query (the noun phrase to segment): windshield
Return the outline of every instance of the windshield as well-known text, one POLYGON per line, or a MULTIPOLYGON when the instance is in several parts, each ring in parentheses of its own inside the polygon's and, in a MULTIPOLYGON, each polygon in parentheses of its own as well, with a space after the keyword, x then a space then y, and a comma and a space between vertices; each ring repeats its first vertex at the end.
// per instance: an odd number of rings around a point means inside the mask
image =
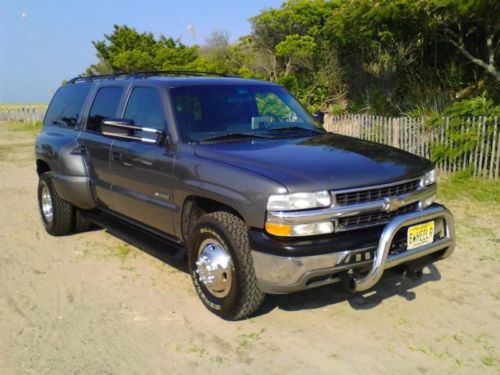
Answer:
POLYGON ((309 113, 282 87, 269 85, 202 85, 200 86, 178 87, 171 90, 175 116, 181 132, 186 140, 193 142, 197 142, 226 135, 245 133, 247 135, 271 134, 281 137, 289 130, 289 134, 322 130, 309 113), (279 133, 273 130, 280 129, 279 133))

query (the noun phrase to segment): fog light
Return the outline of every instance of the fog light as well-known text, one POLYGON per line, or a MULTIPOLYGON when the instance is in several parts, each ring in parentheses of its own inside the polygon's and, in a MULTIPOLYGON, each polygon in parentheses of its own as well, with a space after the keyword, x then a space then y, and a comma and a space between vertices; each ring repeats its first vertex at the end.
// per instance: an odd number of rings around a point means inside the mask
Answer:
POLYGON ((421 200, 419 203, 419 209, 422 210, 427 208, 435 202, 436 196, 435 194, 421 200))
POLYGON ((321 223, 298 224, 292 225, 284 224, 266 223, 265 228, 267 232, 275 236, 288 237, 309 236, 333 233, 334 227, 332 222, 319 222, 321 223))
POLYGON ((434 232, 436 237, 440 239, 444 238, 446 234, 445 232, 444 219, 440 218, 439 218, 435 220, 435 227, 434 232))

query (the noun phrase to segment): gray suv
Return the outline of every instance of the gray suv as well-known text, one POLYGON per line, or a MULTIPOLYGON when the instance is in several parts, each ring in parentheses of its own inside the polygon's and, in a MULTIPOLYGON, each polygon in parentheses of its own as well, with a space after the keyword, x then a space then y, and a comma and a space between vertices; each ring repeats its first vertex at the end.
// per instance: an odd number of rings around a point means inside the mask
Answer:
POLYGON ((186 258, 196 291, 206 308, 225 319, 233 320, 248 317, 260 307, 266 293, 283 294, 339 282, 352 292, 364 291, 374 286, 387 268, 403 265, 418 274, 424 265, 447 257, 453 252, 455 239, 452 216, 446 208, 434 202, 436 191, 436 171, 430 161, 392 147, 326 132, 318 119, 312 116, 281 86, 257 80, 159 72, 108 76, 78 77, 63 85, 55 94, 49 106, 42 130, 36 141, 36 167, 39 178, 38 197, 42 221, 48 233, 58 236, 85 230, 95 223, 135 240, 152 244, 173 258, 186 258))

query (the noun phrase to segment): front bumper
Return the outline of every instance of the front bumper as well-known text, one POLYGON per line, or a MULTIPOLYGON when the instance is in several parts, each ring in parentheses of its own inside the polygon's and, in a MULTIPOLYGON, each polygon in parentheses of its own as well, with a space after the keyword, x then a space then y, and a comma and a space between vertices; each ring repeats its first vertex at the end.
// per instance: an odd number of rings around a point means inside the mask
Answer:
MULTIPOLYGON (((443 206, 436 204, 426 209, 394 217, 386 224, 379 237, 378 243, 367 247, 342 249, 332 249, 331 252, 318 255, 290 256, 282 256, 256 250, 252 251, 253 262, 259 286, 263 292, 278 294, 284 294, 329 284, 341 281, 341 275, 352 269, 360 271, 349 279, 349 288, 354 291, 364 291, 374 286, 379 280, 386 269, 421 258, 432 255, 434 260, 442 259, 451 255, 455 246, 455 235, 452 214, 443 206), (391 253, 391 246, 395 237, 401 229, 415 224, 438 219, 442 220, 444 233, 443 238, 435 238, 432 243, 413 249, 391 253), (359 260, 354 263, 350 262, 351 259, 359 260)), ((363 231, 357 231, 358 235, 363 235, 363 231)))

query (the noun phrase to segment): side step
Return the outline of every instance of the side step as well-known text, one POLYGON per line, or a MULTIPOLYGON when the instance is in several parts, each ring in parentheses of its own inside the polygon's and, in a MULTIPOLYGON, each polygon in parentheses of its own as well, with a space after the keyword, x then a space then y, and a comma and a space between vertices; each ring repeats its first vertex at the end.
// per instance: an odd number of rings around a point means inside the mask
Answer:
POLYGON ((80 213, 88 220, 105 229, 111 234, 120 239, 140 249, 161 260, 173 265, 172 261, 181 263, 185 256, 186 250, 184 246, 167 237, 138 226, 102 211, 85 211, 80 213))

